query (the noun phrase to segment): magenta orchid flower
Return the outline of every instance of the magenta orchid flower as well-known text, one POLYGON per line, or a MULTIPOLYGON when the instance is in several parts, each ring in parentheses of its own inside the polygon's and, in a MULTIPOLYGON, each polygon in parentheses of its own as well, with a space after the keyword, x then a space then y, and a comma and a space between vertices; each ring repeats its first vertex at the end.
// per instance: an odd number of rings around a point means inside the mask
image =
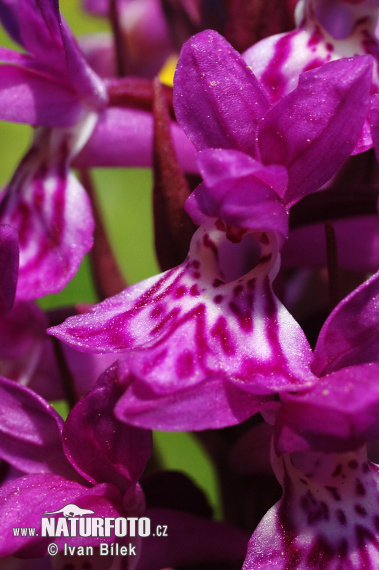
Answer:
POLYGON ((39 125, 31 148, 18 167, 10 183, 3 193, 0 208, 0 220, 16 228, 19 236, 20 261, 17 296, 22 299, 36 298, 63 288, 76 272, 83 257, 92 245, 93 220, 89 200, 84 190, 69 170, 70 161, 86 142, 95 124, 94 117, 106 105, 107 97, 104 85, 86 64, 70 32, 60 16, 58 2, 29 2, 1 3, 0 16, 11 36, 28 52, 24 55, 1 47, 0 56, 3 63, 0 70, 0 86, 2 97, 1 119, 39 125))
POLYGON ((86 352, 127 352, 118 363, 118 374, 127 389, 116 407, 117 417, 138 426, 172 430, 198 430, 236 424, 272 404, 276 394, 311 386, 309 368, 310 348, 299 326, 274 295, 272 285, 280 264, 279 253, 288 232, 288 207, 327 180, 353 149, 366 115, 371 77, 370 57, 333 62, 319 71, 304 74, 297 89, 272 106, 244 61, 220 35, 208 31, 194 37, 182 49, 175 80, 175 107, 179 122, 199 151, 198 164, 204 181, 189 198, 187 205, 192 218, 201 225, 193 237, 188 258, 181 266, 131 287, 93 308, 85 316, 72 318, 50 331, 61 340, 86 352), (362 102, 361 113, 350 117, 358 99, 362 102), (347 78, 341 91, 339 76, 342 71, 347 78), (315 123, 308 118, 315 115, 315 123))
POLYGON ((279 404, 274 427, 273 468, 283 488, 283 497, 264 517, 250 541, 244 570, 292 567, 296 568, 321 567, 327 570, 341 568, 377 568, 379 553, 377 541, 379 467, 367 460, 366 444, 377 439, 379 435, 378 413, 379 407, 379 394, 377 381, 379 369, 378 325, 379 321, 379 274, 377 273, 341 302, 331 314, 321 330, 311 364, 311 371, 320 378, 309 391, 283 394, 279 404))
MULTIPOLYGON (((85 254, 91 248, 94 223, 88 197, 78 180, 69 170, 70 164, 91 139, 91 145, 77 164, 82 166, 113 165, 119 160, 124 164, 151 165, 153 120, 149 112, 127 109, 107 109, 108 97, 106 85, 90 68, 60 14, 57 1, 29 0, 25 2, 0 2, 0 17, 9 34, 28 52, 22 54, 4 48, 0 48, 0 88, 2 99, 0 119, 26 123, 37 126, 31 148, 23 159, 2 195, 0 206, 0 221, 16 228, 19 236, 20 262, 17 295, 19 299, 33 299, 61 290, 75 274, 85 254), (139 137, 142 131, 146 137, 139 137)), ((178 126, 173 125, 174 137, 189 157, 193 153, 178 126)))
MULTIPOLYGON (((275 101, 295 88, 302 73, 321 66, 328 62, 342 58, 357 55, 371 54, 374 59, 374 65, 371 90, 371 95, 375 96, 373 106, 377 106, 376 100, 379 90, 378 64, 379 60, 379 44, 375 32, 379 5, 377 0, 365 0, 354 2, 347 0, 300 0, 296 8, 297 30, 275 35, 262 40, 242 54, 246 62, 252 69, 271 101, 275 101)), ((370 116, 368 112, 360 139, 352 153, 364 152, 376 142, 371 133, 371 128, 378 129, 376 120, 372 116, 373 127, 370 126, 370 116)))

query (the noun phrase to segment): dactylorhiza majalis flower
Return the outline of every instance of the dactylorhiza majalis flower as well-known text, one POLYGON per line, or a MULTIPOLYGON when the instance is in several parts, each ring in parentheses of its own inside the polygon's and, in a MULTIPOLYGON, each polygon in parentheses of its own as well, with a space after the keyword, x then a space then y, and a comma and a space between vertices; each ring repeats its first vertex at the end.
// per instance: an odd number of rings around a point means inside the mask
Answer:
MULTIPOLYGON (((158 570, 171 565, 202 562, 242 561, 248 538, 245 533, 225 524, 213 522, 202 498, 193 486, 175 474, 169 476, 168 482, 176 485, 175 497, 165 504, 164 494, 165 474, 151 475, 140 485, 139 481, 151 452, 151 432, 123 424, 114 417, 112 410, 120 391, 120 386, 113 380, 111 367, 99 383, 72 409, 65 423, 46 401, 29 389, 0 377, 0 391, 4 410, 0 417, 0 457, 12 466, 0 489, 1 536, 0 557, 15 556, 22 559, 44 557, 51 538, 41 536, 41 515, 59 510, 66 504, 74 503, 77 507, 93 511, 97 517, 150 517, 152 530, 160 523, 169 527, 168 540, 154 538, 153 532, 142 540, 129 535, 121 538, 113 534, 108 537, 61 536, 53 539, 61 552, 67 543, 70 547, 88 545, 95 547, 100 543, 136 543, 136 556, 130 556, 118 567, 142 570, 158 570), (36 527, 35 536, 15 536, 12 528, 20 526, 36 527), (181 505, 180 493, 185 493, 193 499, 192 509, 181 505), (152 499, 152 505, 145 501, 144 489, 152 499)), ((105 569, 112 561, 112 557, 99 556, 105 569)), ((63 560, 58 567, 54 558, 53 568, 64 568, 63 560)), ((69 556, 70 563, 76 559, 69 556)), ((91 560, 97 560, 97 554, 91 560)))
POLYGON ((315 382, 309 371, 310 348, 299 326, 273 293, 272 284, 280 265, 280 250, 288 232, 288 207, 327 181, 353 150, 366 117, 372 73, 370 56, 332 62, 321 69, 303 74, 297 88, 272 106, 250 69, 225 40, 215 32, 207 31, 191 39, 182 50, 175 78, 174 90, 175 110, 179 121, 199 152, 198 165, 204 181, 188 199, 187 208, 195 222, 201 225, 193 237, 188 257, 182 265, 136 285, 94 307, 86 315, 72 318, 49 331, 61 340, 82 351, 127 353, 119 361, 117 374, 126 391, 116 406, 117 417, 136 426, 167 430, 198 430, 223 427, 241 422, 258 411, 274 405, 278 393, 304 388, 315 382))
POLYGON ((313 567, 335 570, 342 568, 378 568, 379 548, 377 537, 379 516, 379 466, 367 460, 366 444, 379 439, 379 390, 377 381, 379 370, 379 272, 338 304, 322 327, 310 365, 311 372, 319 378, 308 391, 282 394, 276 412, 266 419, 274 425, 272 456, 273 469, 283 489, 283 497, 264 517, 251 538, 244 570, 279 568, 303 569, 313 567))
MULTIPOLYGON (((60 13, 57 0, 27 0, 10 3, 0 1, 0 18, 9 35, 25 49, 27 53, 20 53, 4 48, 0 48, 0 90, 2 102, 0 116, 2 120, 26 123, 37 126, 31 147, 22 160, 2 196, 0 207, 0 221, 16 228, 19 234, 20 262, 17 295, 18 299, 34 299, 62 289, 75 274, 85 254, 91 248, 94 223, 89 200, 83 188, 69 168, 75 157, 78 166, 139 165, 150 166, 152 159, 152 142, 153 120, 150 112, 130 108, 108 107, 107 85, 90 68, 60 13)), ((180 147, 193 154, 178 126, 173 125, 173 134, 180 147)))
MULTIPOLYGON (((375 124, 377 121, 376 116, 377 98, 379 87, 378 69, 379 55, 379 44, 375 32, 378 16, 379 4, 377 0, 364 0, 357 2, 346 0, 300 0, 297 5, 295 13, 297 18, 298 26, 296 30, 268 37, 254 45, 243 54, 245 61, 250 65, 271 101, 276 101, 285 94, 294 89, 298 82, 299 75, 305 71, 321 66, 326 63, 340 58, 356 55, 371 54, 375 60, 371 92, 375 114, 375 124)), ((369 114, 354 152, 362 152, 373 145, 369 114)))

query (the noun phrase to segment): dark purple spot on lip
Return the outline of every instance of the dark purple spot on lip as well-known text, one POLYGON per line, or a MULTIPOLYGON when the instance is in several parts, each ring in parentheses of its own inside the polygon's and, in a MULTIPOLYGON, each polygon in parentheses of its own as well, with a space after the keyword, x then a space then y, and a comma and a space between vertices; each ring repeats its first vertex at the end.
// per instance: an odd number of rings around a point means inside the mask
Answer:
POLYGON ((225 282, 217 278, 213 280, 212 286, 215 288, 217 288, 225 284, 225 282))
POLYGON ((341 499, 341 497, 336 487, 329 486, 325 486, 326 489, 330 492, 332 496, 336 501, 340 501, 341 499))
POLYGON ((214 300, 215 305, 216 304, 220 304, 222 301, 224 297, 223 295, 216 295, 213 300, 214 300))
POLYGON ((325 46, 328 51, 330 52, 334 51, 334 47, 333 44, 332 44, 328 42, 327 44, 326 42, 326 46, 325 46))
POLYGON ((201 276, 200 272, 196 271, 194 274, 194 278, 199 279, 201 276))
POLYGON ((359 466, 358 462, 356 460, 352 460, 348 462, 348 466, 352 469, 357 469, 359 466))
POLYGON ((347 519, 345 513, 340 509, 339 509, 336 514, 337 514, 338 523, 342 526, 345 526, 347 522, 347 519))
POLYGON ((244 330, 248 332, 252 331, 253 325, 252 316, 251 312, 247 312, 236 303, 232 301, 228 304, 231 310, 237 319, 240 327, 244 330))
POLYGON ((237 295, 238 295, 243 292, 243 286, 241 285, 237 285, 234 289, 234 294, 237 295))
POLYGON ((362 482, 358 479, 356 481, 356 492, 358 496, 365 496, 366 492, 366 490, 362 482))
POLYGON ((189 377, 192 373, 194 369, 194 362, 193 355, 190 351, 186 351, 179 355, 176 361, 176 371, 177 375, 181 378, 185 378, 189 377))
POLYGON ((336 477, 340 475, 342 471, 342 464, 339 464, 335 469, 332 474, 332 477, 336 477))
POLYGON ((226 355, 230 355, 235 354, 235 347, 230 337, 230 335, 225 317, 222 316, 218 318, 215 324, 212 328, 210 332, 213 338, 217 338, 220 342, 223 351, 226 355))
POLYGON ((197 260, 192 260, 190 264, 191 265, 196 269, 198 269, 200 266, 200 262, 197 260))
POLYGON ((157 317, 161 316, 164 311, 164 307, 163 306, 158 304, 159 305, 154 306, 151 311, 150 313, 150 317, 154 319, 159 318, 157 317))
POLYGON ((200 292, 198 286, 196 284, 191 286, 190 291, 191 296, 196 297, 200 295, 200 292))
POLYGON ((174 294, 174 298, 178 299, 182 297, 186 294, 187 290, 187 289, 185 286, 181 285, 175 290, 174 294))
POLYGON ((363 506, 358 504, 359 505, 355 505, 354 509, 356 513, 360 515, 361 516, 365 516, 367 515, 367 511, 366 510, 363 506))

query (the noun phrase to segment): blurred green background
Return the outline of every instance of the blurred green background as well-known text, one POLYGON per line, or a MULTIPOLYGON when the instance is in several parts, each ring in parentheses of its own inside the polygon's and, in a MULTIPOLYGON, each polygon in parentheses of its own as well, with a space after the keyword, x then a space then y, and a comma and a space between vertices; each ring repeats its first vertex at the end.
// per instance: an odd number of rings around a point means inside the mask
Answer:
MULTIPOLYGON (((159 272, 154 252, 153 238, 151 188, 152 190, 152 175, 149 169, 97 169, 92 172, 109 237, 122 270, 128 282, 132 284, 159 272)), ((175 469, 186 472, 205 491, 218 519, 220 514, 218 486, 216 474, 205 453, 191 434, 155 432, 154 439, 160 462, 164 468, 175 469)), ((0 183, 2 188, 7 182, 30 143, 32 132, 30 126, 0 122, 0 183)), ((56 295, 50 295, 39 302, 44 309, 76 303, 95 303, 95 296, 91 281, 87 259, 85 259, 77 275, 64 291, 56 295)), ((108 22, 82 13, 79 0, 62 0, 61 9, 70 26, 76 35, 109 30, 108 22)), ((0 45, 18 49, 9 39, 4 32, 0 29, 0 45)), ((53 404, 63 415, 66 409, 58 403, 53 404)))

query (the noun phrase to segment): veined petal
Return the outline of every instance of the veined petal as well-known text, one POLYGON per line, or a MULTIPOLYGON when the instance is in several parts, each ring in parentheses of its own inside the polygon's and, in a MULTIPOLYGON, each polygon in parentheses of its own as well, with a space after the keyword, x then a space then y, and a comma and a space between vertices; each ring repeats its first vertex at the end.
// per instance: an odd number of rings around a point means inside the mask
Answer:
POLYGON ((56 128, 68 127, 77 123, 83 115, 83 104, 73 90, 60 80, 32 68, 18 67, 11 65, 0 65, 0 88, 2 103, 0 110, 0 119, 9 121, 56 128))
POLYGON ((182 389, 203 381, 204 377, 209 375, 234 380, 240 389, 259 394, 266 394, 308 384, 310 351, 309 346, 300 328, 275 297, 271 288, 271 281, 276 274, 279 259, 276 233, 252 232, 229 229, 229 234, 236 243, 228 240, 224 223, 209 222, 197 231, 192 239, 189 257, 181 266, 127 289, 122 293, 105 301, 81 317, 72 317, 48 331, 62 340, 85 351, 133 351, 131 373, 149 383, 155 393, 168 395, 173 390, 182 389))
POLYGON ((143 472, 151 453, 151 433, 127 425, 119 421, 114 417, 113 408, 122 393, 122 386, 117 383, 114 366, 102 375, 95 386, 84 398, 79 401, 70 413, 64 425, 63 432, 63 445, 65 452, 71 463, 81 475, 93 484, 106 482, 114 484, 118 489, 125 491, 134 486, 143 472))
POLYGON ((306 72, 299 79, 298 87, 275 104, 268 112, 258 128, 258 141, 262 162, 266 164, 283 164, 288 169, 289 181, 288 188, 284 198, 286 205, 291 206, 303 196, 319 188, 327 181, 350 155, 358 140, 364 122, 368 114, 369 96, 372 73, 372 59, 369 55, 331 62, 317 69, 306 72))
POLYGON ((352 366, 368 362, 379 362, 379 337, 378 333, 379 321, 379 271, 349 295, 338 305, 327 319, 320 332, 314 353, 314 358, 311 369, 318 375, 324 375, 348 366, 352 366))
POLYGON ((283 497, 264 517, 250 540, 243 570, 255 570, 286 569, 306 570, 313 567, 325 570, 337 570, 344 568, 352 570, 376 570, 379 562, 379 547, 377 539, 377 530, 379 519, 379 504, 378 500, 379 480, 379 470, 377 466, 367 461, 365 450, 341 454, 299 454, 292 457, 285 455, 275 460, 276 473, 283 487, 283 497))
POLYGON ((19 257, 18 239, 17 234, 11 226, 4 225, 0 225, 0 273, 1 277, 0 286, 0 317, 2 317, 11 310, 14 300, 16 288, 18 271, 19 257))
POLYGON ((68 161, 83 134, 78 126, 78 137, 70 130, 37 131, 33 146, 20 164, 2 198, 0 206, 0 220, 14 227, 19 234, 20 257, 19 277, 17 287, 17 295, 19 299, 33 299, 61 290, 75 274, 84 256, 92 245, 93 220, 89 200, 84 190, 75 177, 68 170, 68 161))
POLYGON ((208 147, 219 148, 234 148, 254 155, 256 146, 256 128, 259 121, 264 115, 269 106, 268 100, 253 74, 239 55, 226 40, 215 31, 208 30, 194 36, 183 46, 179 59, 174 79, 174 105, 177 118, 190 139, 199 151, 208 147))
POLYGON ((86 62, 77 45, 75 40, 65 22, 61 17, 58 0, 21 0, 0 9, 0 17, 4 22, 7 29, 14 39, 18 42, 37 60, 40 67, 45 69, 49 73, 72 87, 79 95, 97 108, 103 107, 107 99, 105 86, 86 62))

